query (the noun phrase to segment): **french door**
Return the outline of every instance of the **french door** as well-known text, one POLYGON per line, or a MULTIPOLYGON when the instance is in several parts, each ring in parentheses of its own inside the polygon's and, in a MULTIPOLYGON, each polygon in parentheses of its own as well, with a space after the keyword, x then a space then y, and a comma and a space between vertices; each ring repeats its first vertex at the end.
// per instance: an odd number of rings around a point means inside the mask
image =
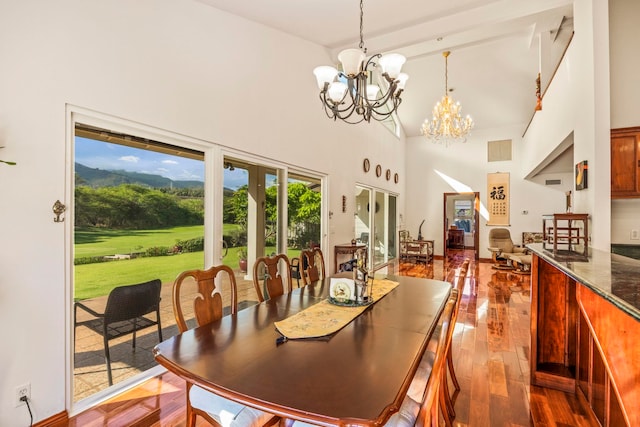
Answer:
POLYGON ((380 268, 397 256, 397 241, 396 237, 397 231, 396 221, 397 211, 397 196, 381 190, 356 185, 355 192, 355 203, 356 211, 354 217, 355 240, 367 245, 369 257, 368 264, 374 270, 380 268))

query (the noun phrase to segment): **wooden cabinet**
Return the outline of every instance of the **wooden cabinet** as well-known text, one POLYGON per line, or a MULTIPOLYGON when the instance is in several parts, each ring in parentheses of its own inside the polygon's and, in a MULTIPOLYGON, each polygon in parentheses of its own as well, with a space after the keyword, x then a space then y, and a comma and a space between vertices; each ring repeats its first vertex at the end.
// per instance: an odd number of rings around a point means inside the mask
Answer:
POLYGON ((531 295, 532 300, 531 325, 532 330, 531 355, 531 384, 560 390, 571 393, 575 392, 576 376, 577 306, 575 296, 576 282, 568 276, 535 255, 532 260, 531 295))
POLYGON ((611 198, 640 198, 640 126, 631 128, 611 129, 611 198))
MULTIPOLYGON (((598 297, 578 284, 578 291, 577 298, 582 309, 579 313, 578 330, 578 386, 576 391, 581 394, 592 410, 601 425, 614 427, 631 425, 625 420, 625 411, 618 397, 617 392, 627 393, 628 389, 624 384, 617 385, 613 378, 607 371, 607 357, 604 353, 610 348, 601 348, 602 344, 608 344, 596 335, 602 332, 598 330, 597 323, 610 317, 612 313, 598 309, 597 313, 592 312, 592 302, 598 297), (596 313, 600 318, 595 321, 590 316, 596 313)), ((630 379, 629 372, 625 370, 622 374, 624 383, 630 379)), ((637 414, 632 411, 627 416, 638 418, 637 414)), ((615 372, 619 366, 611 366, 615 372)), ((625 347, 625 351, 634 351, 625 347)), ((612 329, 612 325, 608 325, 608 329, 612 329)))
POLYGON ((447 244, 448 248, 453 248, 464 249, 465 246, 464 241, 464 230, 449 228, 448 233, 447 244))
POLYGON ((531 384, 577 394, 582 402, 589 407, 603 427, 634 426, 640 425, 640 348, 640 322, 567 274, 534 253, 532 261, 531 292, 531 353, 530 362, 531 384))

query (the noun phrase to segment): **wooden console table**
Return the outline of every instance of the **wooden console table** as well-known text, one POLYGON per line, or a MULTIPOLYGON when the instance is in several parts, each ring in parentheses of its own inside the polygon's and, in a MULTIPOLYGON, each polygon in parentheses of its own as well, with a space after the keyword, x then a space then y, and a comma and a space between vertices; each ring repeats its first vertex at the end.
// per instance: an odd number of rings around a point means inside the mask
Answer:
POLYGON ((334 273, 339 273, 338 267, 339 263, 338 262, 338 255, 350 255, 352 260, 354 253, 359 249, 364 248, 365 250, 365 260, 367 257, 367 249, 365 244, 356 244, 354 245, 350 243, 343 244, 339 244, 334 246, 334 273))
POLYGON ((588 254, 588 240, 589 236, 588 229, 588 214, 568 213, 560 213, 556 214, 543 216, 543 240, 552 247, 554 254, 558 254, 558 250, 564 250, 585 256, 588 254), (582 253, 578 252, 576 248, 582 248, 582 253))

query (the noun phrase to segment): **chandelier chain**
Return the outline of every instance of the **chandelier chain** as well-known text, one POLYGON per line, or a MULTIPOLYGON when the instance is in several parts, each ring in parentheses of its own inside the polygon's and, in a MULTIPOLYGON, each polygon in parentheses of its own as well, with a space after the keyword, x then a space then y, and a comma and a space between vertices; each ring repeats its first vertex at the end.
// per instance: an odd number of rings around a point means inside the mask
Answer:
POLYGON ((366 52, 366 48, 364 47, 363 32, 363 0, 360 0, 360 37, 359 48, 364 50, 365 54, 366 52))
POLYGON ((445 95, 448 94, 448 55, 444 55, 445 57, 445 95))

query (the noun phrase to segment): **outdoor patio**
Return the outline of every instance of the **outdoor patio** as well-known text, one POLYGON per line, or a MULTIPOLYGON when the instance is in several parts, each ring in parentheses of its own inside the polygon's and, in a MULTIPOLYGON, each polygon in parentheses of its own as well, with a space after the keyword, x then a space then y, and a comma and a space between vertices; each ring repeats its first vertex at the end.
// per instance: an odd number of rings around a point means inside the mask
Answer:
MULTIPOLYGON (((75 328, 76 340, 75 344, 74 395, 74 401, 78 401, 102 390, 109 387, 102 335, 85 325, 79 325, 75 328)), ((109 344, 113 382, 115 384, 157 365, 152 354, 153 347, 158 343, 158 334, 156 325, 137 332, 135 351, 132 347, 132 334, 110 340, 109 344)), ((164 340, 178 333, 172 306, 172 281, 162 284, 160 315, 164 340)), ((255 304, 258 300, 252 280, 237 280, 239 309, 255 304)), ((93 318, 83 310, 77 310, 78 322, 82 322, 93 318)), ((187 318, 191 317, 191 304, 183 304, 183 309, 187 318)), ((227 296, 223 294, 224 301, 228 301, 227 296)))

